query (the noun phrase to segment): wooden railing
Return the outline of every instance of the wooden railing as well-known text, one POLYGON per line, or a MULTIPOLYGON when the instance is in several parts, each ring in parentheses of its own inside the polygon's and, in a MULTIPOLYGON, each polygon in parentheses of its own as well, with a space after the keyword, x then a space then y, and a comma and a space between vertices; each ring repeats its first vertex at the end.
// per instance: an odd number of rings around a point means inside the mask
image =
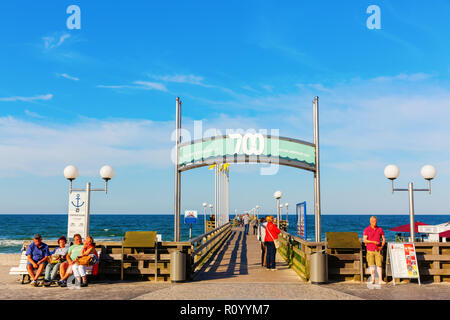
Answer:
POLYGON ((323 250, 325 245, 325 242, 310 242, 289 234, 285 231, 281 231, 278 238, 281 244, 280 248, 277 249, 280 254, 286 261, 293 270, 299 275, 301 279, 305 281, 309 281, 310 277, 310 258, 312 253, 323 250))
MULTIPOLYGON (((366 281, 371 274, 366 261, 366 252, 365 247, 362 243, 361 249, 335 248, 327 250, 328 272, 328 279, 331 281, 366 281)), ((430 281, 435 282, 450 282, 450 243, 434 242, 415 242, 420 276, 422 282, 430 281)), ((283 257, 292 269, 305 281, 309 281, 310 275, 310 257, 312 253, 326 248, 326 242, 314 242, 306 241, 300 238, 282 231, 279 236, 281 245, 278 250, 279 254, 283 257)), ((389 257, 387 253, 387 245, 383 250, 383 277, 386 282, 392 279, 389 257)))
POLYGON ((223 243, 224 243, 231 233, 232 223, 228 223, 224 225, 197 237, 190 240, 191 249, 188 263, 190 266, 190 273, 191 279, 195 278, 201 270, 205 263, 209 261, 209 260, 216 251, 219 250, 223 243))

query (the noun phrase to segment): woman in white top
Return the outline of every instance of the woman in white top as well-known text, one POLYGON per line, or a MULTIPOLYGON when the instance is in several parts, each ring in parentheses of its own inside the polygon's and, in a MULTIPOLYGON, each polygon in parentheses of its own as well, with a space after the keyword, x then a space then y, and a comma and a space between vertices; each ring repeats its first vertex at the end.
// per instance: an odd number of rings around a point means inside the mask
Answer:
POLYGON ((266 259, 265 254, 266 256, 266 250, 264 242, 265 237, 265 233, 267 222, 265 222, 265 218, 261 218, 259 222, 258 228, 257 231, 257 238, 261 245, 261 266, 264 267, 266 266, 266 259))

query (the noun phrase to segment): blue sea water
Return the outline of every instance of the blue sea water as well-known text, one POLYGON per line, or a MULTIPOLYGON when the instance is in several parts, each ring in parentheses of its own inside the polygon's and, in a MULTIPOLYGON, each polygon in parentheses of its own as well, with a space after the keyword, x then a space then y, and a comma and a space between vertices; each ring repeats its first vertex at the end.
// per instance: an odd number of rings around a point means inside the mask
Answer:
MULTIPOLYGON (((23 240, 31 239, 35 233, 40 233, 45 240, 54 240, 67 233, 67 215, 32 214, 24 215, 10 214, 12 215, 2 214, 0 218, 0 253, 19 253, 23 240)), ((158 231, 162 236, 163 241, 173 241, 173 227, 174 219, 172 215, 90 215, 90 233, 96 241, 105 240, 121 240, 126 231, 158 231)), ((322 239, 324 239, 327 231, 350 231, 357 232, 362 238, 362 232, 369 224, 370 215, 322 215, 322 239)), ((395 233, 388 230, 388 229, 409 223, 409 215, 378 215, 378 225, 384 229, 387 240, 395 240, 395 233)), ((433 225, 450 221, 450 215, 416 215, 414 220, 433 225)), ((204 215, 199 215, 198 224, 193 224, 192 237, 202 234, 204 229, 204 215)), ((307 239, 314 239, 314 215, 307 215, 307 239)), ((289 214, 289 232, 294 235, 297 233, 296 216, 289 214)), ((187 241, 189 237, 189 225, 181 224, 181 241, 187 241)))

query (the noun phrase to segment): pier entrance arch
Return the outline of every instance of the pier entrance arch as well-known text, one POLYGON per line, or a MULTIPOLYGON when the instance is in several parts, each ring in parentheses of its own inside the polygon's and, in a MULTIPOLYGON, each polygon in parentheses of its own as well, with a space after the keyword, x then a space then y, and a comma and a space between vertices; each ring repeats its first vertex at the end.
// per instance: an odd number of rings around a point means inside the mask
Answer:
POLYGON ((291 138, 267 135, 263 135, 259 133, 242 135, 238 134, 232 134, 205 138, 181 143, 181 98, 176 98, 175 162, 174 241, 180 241, 181 186, 181 172, 213 164, 236 163, 264 163, 288 166, 312 172, 314 177, 315 242, 321 242, 321 230, 320 181, 319 138, 319 121, 318 114, 319 100, 316 96, 313 102, 314 134, 313 143, 291 138))

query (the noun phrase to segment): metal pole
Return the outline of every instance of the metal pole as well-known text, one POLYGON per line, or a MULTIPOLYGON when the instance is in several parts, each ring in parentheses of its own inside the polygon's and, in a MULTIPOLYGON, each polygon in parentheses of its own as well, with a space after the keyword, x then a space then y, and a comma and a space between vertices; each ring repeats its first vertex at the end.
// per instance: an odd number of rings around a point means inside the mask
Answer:
POLYGON ((320 192, 320 170, 319 147, 319 116, 318 112, 319 106, 319 100, 318 96, 316 96, 313 103, 314 133, 315 159, 316 169, 314 173, 314 193, 315 211, 314 209, 315 217, 315 241, 320 243, 321 239, 321 215, 320 192))
POLYGON ((415 241, 415 231, 414 212, 414 202, 413 193, 414 191, 412 182, 410 182, 408 186, 409 198, 409 204, 410 224, 410 241, 413 242, 415 241))
POLYGON ((277 226, 279 229, 280 225, 280 209, 279 204, 280 200, 278 198, 277 200, 277 226))
POLYGON ((180 199, 181 193, 181 180, 180 178, 181 174, 179 170, 179 145, 181 142, 180 130, 181 128, 181 101, 178 96, 176 99, 176 143, 175 162, 176 160, 175 167, 175 183, 174 216, 174 241, 176 242, 180 241, 180 217, 181 197, 180 199))
POLYGON ((90 200, 91 188, 91 184, 89 181, 86 185, 86 191, 87 199, 86 208, 87 212, 86 217, 85 233, 85 237, 87 237, 89 234, 89 229, 90 211, 90 200))
POLYGON ((204 233, 207 233, 206 229, 207 231, 206 223, 207 225, 206 212, 206 207, 204 207, 204 233))

